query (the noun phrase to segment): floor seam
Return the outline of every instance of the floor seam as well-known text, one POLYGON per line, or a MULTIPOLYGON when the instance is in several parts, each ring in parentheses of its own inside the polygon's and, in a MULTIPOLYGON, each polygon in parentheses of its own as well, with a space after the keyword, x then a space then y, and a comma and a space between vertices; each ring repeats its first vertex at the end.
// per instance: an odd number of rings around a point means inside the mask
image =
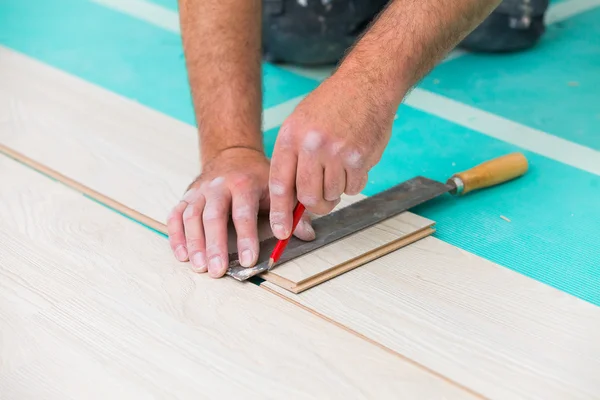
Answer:
MULTIPOLYGON (((76 181, 0 143, 0 154, 5 156, 55 181, 93 201, 134 222, 162 236, 166 236, 166 226, 159 222, 76 181)), ((488 399, 481 394, 402 354, 380 343, 313 309, 262 285, 263 282, 251 282, 261 289, 272 294, 305 311, 345 331, 362 340, 367 342, 408 363, 480 399, 488 399)))

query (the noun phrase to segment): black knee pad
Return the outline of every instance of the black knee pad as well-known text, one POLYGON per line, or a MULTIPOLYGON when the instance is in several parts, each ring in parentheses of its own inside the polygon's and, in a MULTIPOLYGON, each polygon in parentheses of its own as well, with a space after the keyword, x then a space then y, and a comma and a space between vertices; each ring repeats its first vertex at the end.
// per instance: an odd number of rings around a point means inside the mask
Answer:
POLYGON ((503 0, 501 4, 495 9, 489 17, 485 20, 458 45, 470 51, 485 52, 511 52, 523 50, 533 47, 539 40, 545 31, 544 17, 549 4, 549 0, 503 0))
POLYGON ((273 62, 282 62, 303 65, 320 65, 337 63, 344 55, 347 49, 352 46, 356 39, 385 5, 388 0, 263 0, 263 21, 262 25, 263 53, 266 60, 273 62))

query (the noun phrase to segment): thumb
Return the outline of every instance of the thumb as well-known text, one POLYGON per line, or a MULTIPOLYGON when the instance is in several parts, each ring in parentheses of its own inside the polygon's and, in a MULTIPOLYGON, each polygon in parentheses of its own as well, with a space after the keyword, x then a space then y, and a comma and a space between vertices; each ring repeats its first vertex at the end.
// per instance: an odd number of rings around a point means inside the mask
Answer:
POLYGON ((311 216, 309 212, 305 211, 300 220, 293 234, 296 237, 301 240, 307 241, 311 241, 315 239, 316 235, 311 222, 311 216))

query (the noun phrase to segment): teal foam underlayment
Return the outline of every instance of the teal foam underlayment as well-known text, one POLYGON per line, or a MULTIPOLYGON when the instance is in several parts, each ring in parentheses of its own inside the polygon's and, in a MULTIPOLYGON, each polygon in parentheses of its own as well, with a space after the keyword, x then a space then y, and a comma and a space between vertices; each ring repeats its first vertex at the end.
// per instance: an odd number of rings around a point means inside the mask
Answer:
MULTIPOLYGON (((473 193, 460 198, 446 196, 412 211, 436 221, 438 238, 591 302, 600 305, 600 246, 597 229, 600 224, 600 177, 565 165, 529 152, 525 152, 530 164, 530 170, 524 177, 501 186, 473 193), (504 221, 501 216, 508 218, 511 222, 504 221)), ((522 149, 403 105, 395 125, 392 139, 381 161, 372 171, 365 193, 369 195, 379 192, 416 175, 423 175, 443 182, 453 173, 467 169, 488 159, 522 149)))
POLYGON ((146 0, 149 2, 166 8, 170 10, 174 11, 178 10, 178 4, 177 0, 146 0))
POLYGON ((469 55, 441 65, 421 83, 421 87, 476 107, 589 147, 600 151, 600 7, 550 26, 540 44, 529 52, 510 55, 493 56, 469 55))
MULTIPOLYGON (((191 124, 195 123, 180 38, 177 34, 169 32, 132 17, 84 0, 1 0, 0 5, 0 43, 77 76, 191 124)), ((263 105, 268 107, 278 104, 312 90, 318 84, 312 80, 298 76, 266 63, 263 68, 265 91, 263 105)))
MULTIPOLYGON (((600 177, 576 169, 531 153, 526 153, 531 163, 531 171, 524 177, 511 183, 457 199, 447 196, 419 207, 415 211, 438 222, 436 237, 591 302, 600 305, 600 260, 597 229, 600 224, 600 177)), ((4 0, 0 5, 0 43, 184 121, 193 122, 180 43, 177 35, 89 2, 78 0, 4 0)), ((454 172, 470 167, 489 158, 520 149, 513 146, 403 105, 399 119, 395 122, 392 139, 380 163, 373 169, 365 194, 371 195, 418 174, 443 181, 454 172)), ((523 116, 508 114, 500 108, 489 110, 533 126, 534 122, 552 116, 556 127, 580 106, 583 110, 590 105, 590 97, 568 96, 571 86, 558 91, 540 83, 537 94, 517 91, 518 82, 507 65, 501 73, 492 74, 493 67, 502 64, 500 57, 467 56, 438 67, 432 74, 441 82, 437 85, 426 79, 423 83, 424 87, 466 102, 481 101, 482 107, 492 104, 510 105, 502 89, 513 84, 512 101, 529 108, 523 116), (568 97, 570 105, 547 110, 559 100, 548 101, 552 96, 568 97), (468 85, 464 80, 477 75, 477 85, 468 85), (462 78, 462 83, 451 84, 452 80, 462 78), (540 103, 539 107, 530 107, 534 100, 540 103), (494 84, 485 85, 487 78, 494 84)), ((318 83, 268 65, 265 69, 266 105, 274 105, 312 90, 318 83)), ((551 56, 544 48, 560 45, 560 38, 553 43, 548 40, 537 50, 517 56, 505 56, 519 61, 514 66, 515 74, 537 66, 536 74, 530 78, 543 78, 543 65, 564 62, 559 56, 551 56)), ((579 58, 557 69, 561 71, 570 66, 583 72, 593 67, 586 64, 594 55, 580 46, 595 46, 592 38, 582 34, 577 41, 579 58)), ((595 126, 589 118, 583 118, 580 127, 586 143, 592 143, 595 126)), ((577 18, 582 23, 570 29, 586 32, 595 29, 585 15, 577 18)), ((265 133, 265 141, 269 154, 276 136, 277 128, 265 133)), ((151 1, 172 8, 168 0, 151 1)))

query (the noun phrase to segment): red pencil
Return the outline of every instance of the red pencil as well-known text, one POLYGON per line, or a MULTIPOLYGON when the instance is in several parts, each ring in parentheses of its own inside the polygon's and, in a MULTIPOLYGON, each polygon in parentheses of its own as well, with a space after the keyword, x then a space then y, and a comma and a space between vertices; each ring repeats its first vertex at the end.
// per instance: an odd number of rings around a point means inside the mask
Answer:
MULTIPOLYGON (((269 262, 269 268, 270 270, 277 261, 278 261, 286 247, 292 235, 290 234, 288 238, 278 241, 270 257, 269 262)), ((292 234, 297 226, 305 209, 305 207, 299 202, 298 202, 293 212, 293 217, 292 234)))

